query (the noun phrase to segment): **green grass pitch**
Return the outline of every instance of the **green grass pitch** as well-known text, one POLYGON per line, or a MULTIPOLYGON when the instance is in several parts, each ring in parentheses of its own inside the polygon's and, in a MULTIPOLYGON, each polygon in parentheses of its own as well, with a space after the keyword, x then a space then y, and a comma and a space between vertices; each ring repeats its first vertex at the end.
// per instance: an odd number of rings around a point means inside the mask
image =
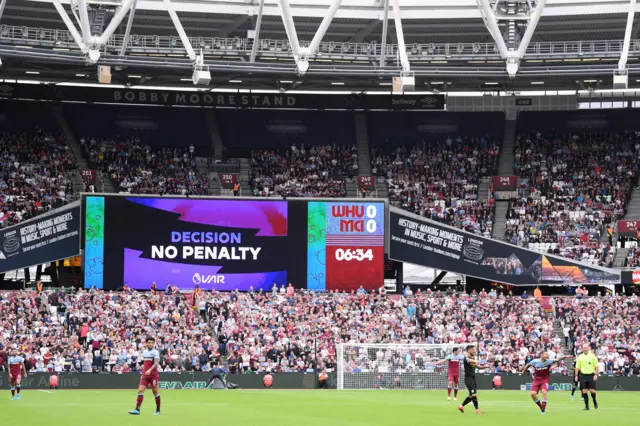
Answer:
POLYGON ((640 394, 630 392, 602 392, 598 394, 599 410, 582 411, 583 403, 579 400, 571 401, 568 392, 550 392, 547 414, 542 416, 525 391, 483 391, 479 393, 480 407, 486 414, 476 415, 470 403, 464 415, 455 409, 466 393, 461 393, 458 402, 446 400, 446 391, 406 391, 262 390, 175 390, 162 392, 162 415, 157 417, 153 415, 155 405, 151 392, 146 393, 141 416, 135 417, 126 413, 135 405, 136 391, 108 391, 62 390, 54 392, 23 389, 21 401, 10 401, 10 391, 0 392, 0 416, 2 426, 67 426, 80 425, 103 426, 130 426, 247 425, 355 426, 378 425, 400 426, 417 425, 469 425, 552 426, 587 425, 620 426, 640 424, 640 394))

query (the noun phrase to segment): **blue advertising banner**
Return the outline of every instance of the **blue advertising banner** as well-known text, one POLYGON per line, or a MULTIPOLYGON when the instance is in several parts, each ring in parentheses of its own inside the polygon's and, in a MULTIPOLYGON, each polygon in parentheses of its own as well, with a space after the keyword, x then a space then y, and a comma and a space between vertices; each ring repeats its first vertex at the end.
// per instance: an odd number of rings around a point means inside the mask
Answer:
POLYGON ((67 206, 7 228, 0 230, 0 273, 55 261, 79 255, 80 251, 80 203, 78 202, 73 205, 67 206))

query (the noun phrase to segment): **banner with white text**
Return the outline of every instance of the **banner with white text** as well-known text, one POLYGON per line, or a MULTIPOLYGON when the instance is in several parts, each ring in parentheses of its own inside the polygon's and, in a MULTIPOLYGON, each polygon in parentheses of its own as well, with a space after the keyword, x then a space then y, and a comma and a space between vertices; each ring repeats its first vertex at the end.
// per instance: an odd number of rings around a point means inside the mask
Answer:
POLYGON ((589 265, 548 254, 544 254, 464 231, 391 207, 389 218, 389 257, 395 260, 419 265, 487 280, 516 285, 561 284, 620 284, 620 275, 619 271, 593 265, 589 265))
POLYGON ((80 251, 80 207, 79 203, 75 206, 58 209, 49 214, 25 221, 17 225, 0 230, 0 272, 5 272, 50 262, 79 255, 80 251))

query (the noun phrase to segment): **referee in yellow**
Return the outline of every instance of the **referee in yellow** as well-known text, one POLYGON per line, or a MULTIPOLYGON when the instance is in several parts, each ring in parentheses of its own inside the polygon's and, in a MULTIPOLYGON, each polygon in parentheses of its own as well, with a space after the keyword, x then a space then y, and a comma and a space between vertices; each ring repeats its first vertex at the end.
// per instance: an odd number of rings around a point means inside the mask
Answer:
POLYGON ((590 350, 590 345, 585 343, 582 347, 583 352, 578 357, 576 360, 575 371, 575 381, 579 380, 585 406, 584 410, 589 410, 589 402, 588 393, 590 393, 592 398, 595 410, 599 408, 596 399, 596 383, 598 376, 598 359, 590 350))

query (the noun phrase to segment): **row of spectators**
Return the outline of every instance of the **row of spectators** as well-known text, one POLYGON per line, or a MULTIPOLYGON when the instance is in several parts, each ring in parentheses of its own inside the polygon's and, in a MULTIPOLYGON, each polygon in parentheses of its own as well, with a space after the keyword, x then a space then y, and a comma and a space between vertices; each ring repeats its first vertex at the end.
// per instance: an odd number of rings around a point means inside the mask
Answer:
POLYGON ((59 136, 40 131, 29 133, 7 133, 0 135, 0 226, 5 227, 33 217, 63 205, 75 197, 72 178, 77 171, 73 156, 65 139, 59 136))
POLYGON ((194 146, 175 148, 154 148, 143 144, 138 138, 122 139, 108 139, 82 138, 80 142, 84 152, 92 167, 108 174, 119 192, 139 194, 204 195, 210 194, 208 177, 198 172, 194 150, 194 146))
POLYGON ((506 239, 515 244, 556 249, 567 257, 592 261, 604 265, 610 265, 613 259, 611 246, 602 243, 607 226, 622 218, 633 187, 637 178, 637 161, 640 154, 640 142, 634 132, 612 133, 564 134, 552 132, 545 134, 536 132, 529 135, 519 136, 515 144, 515 171, 521 183, 520 197, 512 201, 507 216, 506 239))
MULTIPOLYGON (((257 371, 282 372, 334 369, 336 364, 336 344, 341 343, 479 343, 480 359, 495 359, 495 370, 516 373, 529 358, 546 349, 558 354, 563 352, 562 338, 553 334, 554 320, 547 316, 536 299, 487 294, 469 295, 414 294, 407 297, 389 297, 377 294, 313 293, 302 291, 276 292, 270 293, 200 293, 195 302, 192 295, 167 292, 138 293, 133 291, 117 293, 99 291, 55 292, 46 297, 32 292, 3 293, 0 302, 0 343, 4 348, 15 343, 26 356, 31 370, 126 372, 137 369, 143 340, 146 335, 156 336, 161 354, 161 371, 208 370, 222 361, 232 371, 244 372, 257 371)), ((558 302, 561 315, 573 334, 575 345, 587 340, 600 350, 611 345, 629 348, 629 353, 614 352, 617 365, 630 364, 639 354, 640 337, 638 333, 639 306, 637 298, 607 297, 558 302)), ((371 369, 376 358, 348 359, 347 369, 371 369)))
POLYGON ((358 172, 358 166, 357 147, 353 146, 340 146, 332 145, 307 147, 303 145, 293 145, 290 150, 282 151, 276 150, 252 151, 250 183, 253 195, 269 197, 273 195, 287 197, 342 197, 346 196, 345 176, 355 176, 358 172))
POLYGON ((499 145, 488 137, 472 138, 459 137, 454 140, 449 137, 442 143, 424 143, 422 147, 410 149, 405 147, 390 149, 374 149, 372 153, 372 174, 386 177, 388 184, 390 202, 399 207, 423 216, 487 236, 491 235, 494 219, 494 204, 492 199, 482 201, 478 199, 478 179, 496 174, 499 154, 499 145))
POLYGON ((608 297, 559 298, 556 307, 566 340, 571 347, 578 348, 582 343, 589 342, 594 348, 601 364, 600 370, 609 374, 614 373, 628 375, 632 368, 640 362, 640 304, 637 296, 629 297, 608 297))

